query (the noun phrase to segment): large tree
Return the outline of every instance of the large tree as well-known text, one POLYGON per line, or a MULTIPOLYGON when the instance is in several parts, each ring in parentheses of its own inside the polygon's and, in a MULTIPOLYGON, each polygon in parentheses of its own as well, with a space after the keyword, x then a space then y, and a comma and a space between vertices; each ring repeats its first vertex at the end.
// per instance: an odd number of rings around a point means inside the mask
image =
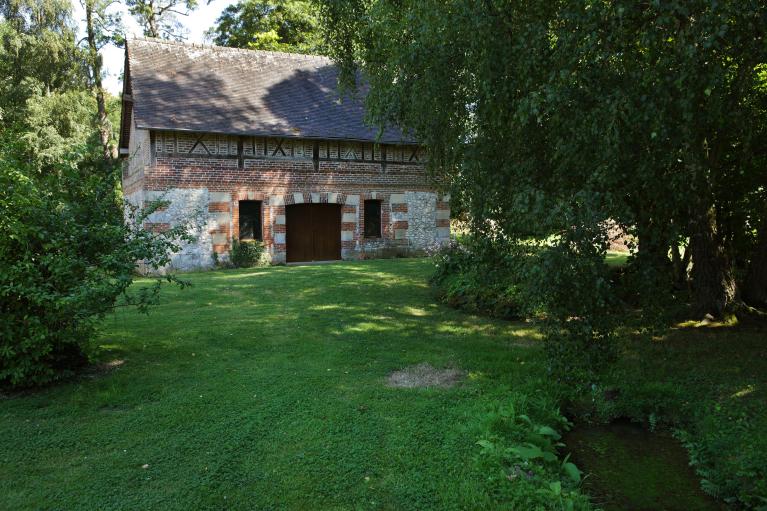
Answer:
POLYGON ((65 0, 0 0, 0 108, 3 112, 3 126, 8 127, 23 120, 27 100, 33 95, 55 91, 68 91, 82 88, 86 82, 84 54, 76 46, 75 29, 71 14, 71 3, 65 0))
POLYGON ((226 8, 209 32, 215 44, 234 47, 315 54, 325 54, 326 50, 319 22, 317 7, 307 0, 242 0, 226 8))
MULTIPOLYGON (((394 122, 412 130, 429 148, 434 167, 448 177, 470 208, 476 233, 525 247, 531 237, 548 240, 544 251, 561 250, 569 257, 541 259, 551 266, 540 277, 589 290, 607 276, 598 271, 580 271, 578 265, 592 259, 592 247, 605 248, 606 222, 613 219, 638 238, 638 250, 631 262, 638 290, 650 304, 673 294, 674 262, 680 270, 682 257, 669 257, 685 245, 692 257, 691 282, 698 311, 720 314, 738 302, 738 268, 759 269, 756 229, 763 224, 764 209, 755 198, 763 195, 766 136, 764 115, 764 67, 767 60, 767 3, 763 0, 637 2, 563 1, 397 1, 327 0, 323 10, 333 43, 330 47, 351 82, 360 67, 370 84, 368 105, 372 118, 381 123, 394 122), (587 286, 582 279, 596 279, 587 286)), ((549 296, 564 301, 575 295, 551 292, 549 296)), ((583 311, 570 311, 568 320, 586 316, 583 311)))
POLYGON ((125 0, 129 11, 143 28, 145 36, 157 38, 179 40, 184 39, 185 29, 177 17, 182 16, 188 16, 198 5, 197 0, 125 0))
POLYGON ((121 44, 123 39, 121 19, 118 13, 110 11, 110 7, 116 4, 116 0, 81 0, 85 13, 87 53, 90 73, 97 104, 98 128, 103 157, 108 160, 116 157, 116 148, 113 143, 112 127, 108 117, 107 106, 107 93, 102 84, 103 65, 100 51, 107 43, 116 43, 121 44))
POLYGON ((127 293, 139 260, 162 265, 168 262, 168 253, 178 247, 173 240, 185 237, 181 228, 172 234, 145 232, 142 227, 147 211, 130 211, 133 222, 125 223, 119 190, 120 174, 118 166, 105 155, 103 124, 106 105, 98 107, 89 70, 93 54, 80 49, 74 35, 70 3, 55 0, 0 0, 0 215, 0 386, 41 384, 70 373, 77 365, 86 362, 91 338, 100 318, 119 303, 132 303, 144 307, 153 300, 154 292, 127 293))

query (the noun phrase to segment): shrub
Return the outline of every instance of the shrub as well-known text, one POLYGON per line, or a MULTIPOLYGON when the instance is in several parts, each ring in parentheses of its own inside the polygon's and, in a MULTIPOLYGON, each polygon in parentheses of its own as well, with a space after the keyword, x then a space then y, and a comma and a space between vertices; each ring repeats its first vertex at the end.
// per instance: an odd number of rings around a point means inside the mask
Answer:
POLYGON ((387 259, 410 258, 425 257, 427 254, 425 250, 414 248, 408 245, 388 245, 371 249, 362 249, 359 254, 359 259, 363 260, 374 259, 387 259))
POLYGON ((258 241, 241 241, 236 239, 232 239, 230 254, 230 261, 233 267, 240 268, 245 268, 257 266, 262 264, 262 259, 264 252, 264 246, 262 242, 258 241))
POLYGON ((464 244, 454 240, 436 250, 434 255, 435 271, 430 280, 436 289, 438 299, 453 307, 497 317, 513 319, 524 316, 520 295, 519 260, 496 250, 483 250, 469 239, 464 244))
MULTIPOLYGON (((133 221, 125 224, 120 201, 116 199, 117 173, 112 167, 84 163, 48 169, 41 175, 26 168, 24 164, 0 153, 0 266, 0 385, 25 386, 44 384, 68 374, 88 360, 88 345, 100 317, 113 309, 122 295, 124 303, 138 306, 143 310, 156 301, 160 281, 136 294, 127 295, 138 261, 156 268, 169 263, 169 253, 179 249, 176 240, 186 239, 181 226, 164 233, 147 232, 141 227, 147 212, 129 211, 133 221)), ((166 276, 165 280, 175 281, 174 276, 166 276)))
POLYGON ((481 468, 487 475, 494 501, 502 503, 511 509, 543 509, 590 510, 589 499, 579 491, 581 472, 567 457, 561 459, 558 454, 558 448, 562 446, 560 432, 570 429, 570 423, 560 415, 554 404, 543 400, 531 401, 525 394, 511 393, 506 401, 485 416, 484 435, 477 443, 480 449, 477 461, 481 468))
POLYGON ((551 372, 558 379, 586 387, 601 377, 602 372, 616 357, 614 333, 616 318, 610 269, 604 262, 604 241, 598 239, 598 233, 579 227, 546 240, 533 239, 508 241, 499 236, 468 236, 460 243, 454 241, 437 251, 434 259, 436 268, 432 278, 439 299, 452 306, 509 319, 526 317, 535 319, 544 335, 551 372))

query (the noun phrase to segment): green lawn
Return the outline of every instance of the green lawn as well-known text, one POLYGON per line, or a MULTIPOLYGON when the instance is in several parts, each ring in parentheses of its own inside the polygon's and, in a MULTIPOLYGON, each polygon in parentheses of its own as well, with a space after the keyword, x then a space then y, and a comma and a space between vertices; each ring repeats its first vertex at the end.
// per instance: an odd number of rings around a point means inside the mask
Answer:
POLYGON ((535 334, 524 325, 475 317, 435 304, 427 283, 430 261, 412 259, 201 273, 186 275, 194 286, 183 290, 168 288, 160 305, 147 316, 123 310, 105 320, 99 358, 117 368, 40 391, 0 399, 0 509, 367 509, 432 509, 488 507, 494 501, 485 484, 487 477, 475 462, 485 417, 513 388, 534 394, 547 386, 535 334), (388 388, 384 380, 391 371, 419 362, 460 367, 470 372, 467 383, 449 390, 388 388))
POLYGON ((605 261, 610 266, 620 266, 625 265, 630 254, 627 252, 617 251, 613 250, 608 250, 605 261))
MULTIPOLYGON (((519 445, 541 424, 561 427, 556 407, 568 393, 549 378, 537 334, 527 324, 477 317, 436 304, 427 280, 432 268, 429 260, 406 259, 188 274, 190 289, 168 288, 149 316, 123 309, 105 320, 97 354, 103 369, 46 389, 0 397, 0 509, 564 509, 557 495, 558 462, 527 477, 475 443, 486 438, 499 447, 519 445), (468 381, 452 389, 396 389, 385 386, 390 372, 420 362, 468 370, 468 381)), ((600 388, 581 405, 577 422, 628 417, 659 427, 680 428, 709 491, 757 508, 765 492, 767 408, 767 328, 751 325, 713 327, 680 327, 651 342, 630 336, 622 342, 622 357, 605 384, 617 391, 617 397, 606 401, 600 388)), ((583 498, 563 479, 562 494, 584 509, 583 498)))

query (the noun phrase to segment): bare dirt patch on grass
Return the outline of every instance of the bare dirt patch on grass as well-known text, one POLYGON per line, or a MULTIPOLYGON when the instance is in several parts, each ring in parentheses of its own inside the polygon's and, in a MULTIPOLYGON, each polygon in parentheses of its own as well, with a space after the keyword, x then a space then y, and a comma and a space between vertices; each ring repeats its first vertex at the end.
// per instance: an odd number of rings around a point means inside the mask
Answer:
POLYGON ((122 359, 113 359, 115 360, 106 361, 93 364, 88 367, 83 371, 82 376, 86 378, 97 378, 103 376, 119 369, 126 361, 122 359))
POLYGON ((387 379, 387 385, 391 387, 402 388, 449 388, 454 386, 462 381, 466 378, 466 371, 455 368, 450 368, 438 369, 427 363, 423 363, 412 366, 410 366, 390 374, 387 379))

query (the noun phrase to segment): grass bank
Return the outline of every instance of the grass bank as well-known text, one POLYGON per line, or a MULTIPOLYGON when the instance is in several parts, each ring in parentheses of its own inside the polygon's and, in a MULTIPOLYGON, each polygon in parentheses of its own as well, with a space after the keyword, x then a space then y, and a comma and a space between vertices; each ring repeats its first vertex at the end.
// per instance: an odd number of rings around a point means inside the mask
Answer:
POLYGON ((649 428, 663 428, 671 430, 685 444, 706 492, 738 508, 767 509, 767 383, 767 325, 754 324, 736 325, 712 324, 703 327, 691 322, 679 324, 651 340, 630 337, 623 340, 620 360, 606 383, 609 400, 601 390, 594 393, 588 406, 594 413, 594 419, 605 421, 617 417, 628 417, 642 422, 649 428))

